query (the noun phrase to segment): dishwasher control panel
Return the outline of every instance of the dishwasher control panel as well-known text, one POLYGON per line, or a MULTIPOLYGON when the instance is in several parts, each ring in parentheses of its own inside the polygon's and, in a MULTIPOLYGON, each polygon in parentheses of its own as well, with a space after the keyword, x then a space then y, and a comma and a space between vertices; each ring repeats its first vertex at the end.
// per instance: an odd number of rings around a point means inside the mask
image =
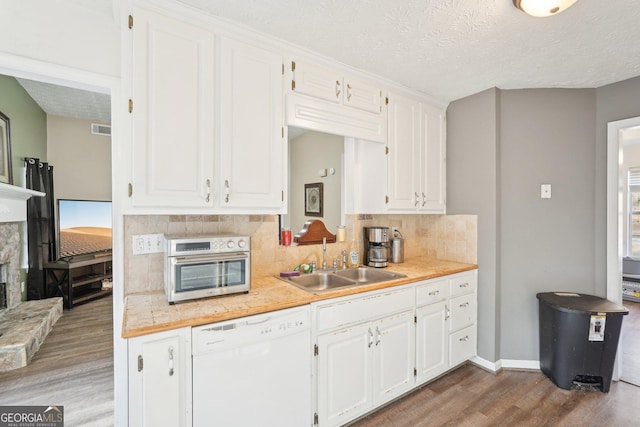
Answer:
POLYGON ((310 328, 310 321, 309 308, 305 307, 268 313, 201 326, 192 328, 192 350, 193 356, 246 345, 267 340, 273 340, 300 332, 307 332, 310 328))

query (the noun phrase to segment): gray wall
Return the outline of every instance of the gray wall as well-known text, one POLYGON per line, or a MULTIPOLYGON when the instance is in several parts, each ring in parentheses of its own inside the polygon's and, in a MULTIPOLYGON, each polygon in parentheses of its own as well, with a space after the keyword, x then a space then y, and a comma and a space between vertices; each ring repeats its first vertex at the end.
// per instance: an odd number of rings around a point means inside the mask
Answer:
POLYGON ((501 100, 499 134, 500 156, 500 245, 501 319, 500 346, 502 359, 538 360, 538 306, 535 293, 558 290, 591 293, 595 291, 594 249, 595 234, 594 228, 595 134, 595 89, 538 89, 501 91, 501 100), (540 185, 544 183, 552 185, 552 199, 540 199, 540 185))
POLYGON ((450 104, 447 113, 447 214, 478 214, 478 254, 479 274, 478 297, 479 301, 478 314, 478 352, 481 357, 491 361, 499 360, 499 342, 498 335, 500 330, 498 246, 499 221, 498 200, 499 196, 498 167, 498 135, 497 131, 500 90, 491 89, 450 104))
POLYGON ((596 89, 566 89, 500 90, 494 89, 451 103, 447 113, 448 213, 478 214, 479 314, 479 331, 478 354, 485 359, 538 360, 538 322, 536 293, 541 291, 564 290, 596 294, 596 193, 593 186, 596 181, 596 89), (540 199, 540 187, 543 183, 552 184, 552 199, 540 199))

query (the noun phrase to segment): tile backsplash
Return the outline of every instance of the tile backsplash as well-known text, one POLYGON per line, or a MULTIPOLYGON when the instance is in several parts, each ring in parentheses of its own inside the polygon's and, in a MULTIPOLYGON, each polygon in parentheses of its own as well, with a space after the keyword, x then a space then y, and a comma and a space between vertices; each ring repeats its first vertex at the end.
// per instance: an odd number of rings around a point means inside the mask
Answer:
MULTIPOLYGON (((140 234, 162 234, 185 235, 234 233, 251 236, 252 276, 270 275, 289 270, 300 263, 314 260, 320 265, 322 258, 322 246, 318 245, 282 247, 278 243, 278 215, 130 215, 124 217, 125 233, 125 294, 163 289, 164 253, 132 255, 132 236, 140 234)), ((470 263, 477 263, 477 217, 473 215, 386 215, 346 215, 347 238, 345 242, 328 245, 327 252, 329 263, 335 258, 340 257, 341 250, 349 250, 354 230, 362 259, 362 226, 394 226, 398 228, 405 240, 405 258, 418 256, 470 263)))

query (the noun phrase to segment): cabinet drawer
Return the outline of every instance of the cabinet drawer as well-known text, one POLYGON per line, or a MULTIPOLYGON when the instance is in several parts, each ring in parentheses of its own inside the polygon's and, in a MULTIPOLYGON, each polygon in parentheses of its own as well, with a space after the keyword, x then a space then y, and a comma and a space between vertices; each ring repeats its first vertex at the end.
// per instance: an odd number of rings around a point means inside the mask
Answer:
POLYGON ((324 306, 317 307, 317 331, 323 331, 337 327, 364 321, 404 310, 413 308, 415 300, 413 288, 406 288, 406 289, 391 291, 343 301, 324 306))
POLYGON ((477 276, 475 271, 470 273, 466 273, 454 276, 449 279, 450 295, 453 297, 464 294, 475 292, 477 287, 477 276))
POLYGON ((449 284, 447 279, 440 279, 438 280, 430 281, 422 285, 418 285, 416 288, 416 305, 419 306, 426 305, 445 300, 449 297, 449 284))
POLYGON ((450 367, 452 368, 476 355, 477 335, 476 326, 473 325, 451 334, 449 338, 450 352, 450 367))
POLYGON ((451 312, 450 329, 452 332, 473 324, 476 322, 477 312, 477 305, 476 294, 474 293, 457 297, 450 300, 450 308, 451 312))

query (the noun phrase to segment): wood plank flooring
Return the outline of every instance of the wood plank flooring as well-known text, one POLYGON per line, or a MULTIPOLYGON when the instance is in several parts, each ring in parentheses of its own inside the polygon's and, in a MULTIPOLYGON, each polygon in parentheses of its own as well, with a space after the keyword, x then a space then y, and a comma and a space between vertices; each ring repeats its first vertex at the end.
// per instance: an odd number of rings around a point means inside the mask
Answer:
POLYGON ((104 297, 65 311, 29 365, 21 369, 0 373, 0 405, 64 405, 65 425, 72 426, 113 426, 113 356, 112 297, 104 297))
POLYGON ((623 305, 629 309, 629 314, 624 317, 621 334, 621 339, 623 345, 620 357, 622 365, 622 371, 621 380, 640 386, 640 302, 623 301, 623 305))
POLYGON ((624 382, 613 382, 609 392, 574 390, 564 390, 557 387, 540 372, 503 371, 496 375, 485 371, 471 364, 462 367, 365 418, 353 423, 351 427, 382 427, 481 426, 636 426, 640 424, 640 388, 624 382))

